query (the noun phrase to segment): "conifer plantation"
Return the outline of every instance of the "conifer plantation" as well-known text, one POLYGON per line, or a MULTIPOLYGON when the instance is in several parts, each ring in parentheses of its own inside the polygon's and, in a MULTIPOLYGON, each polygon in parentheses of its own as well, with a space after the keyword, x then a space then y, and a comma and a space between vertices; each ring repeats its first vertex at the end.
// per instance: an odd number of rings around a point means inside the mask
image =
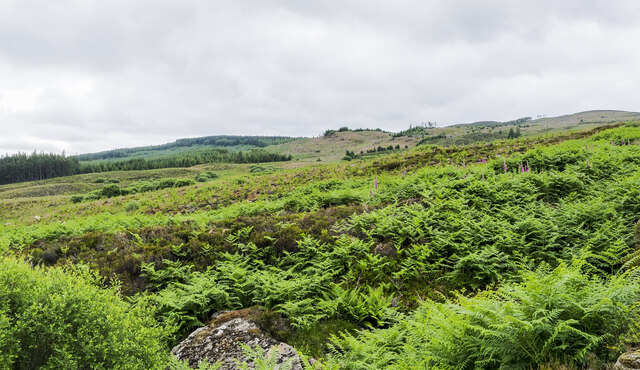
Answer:
POLYGON ((30 181, 43 180, 55 177, 72 175, 78 173, 79 168, 79 164, 77 159, 63 155, 47 154, 35 152, 31 154, 24 153, 13 155, 7 155, 0 158, 0 184, 6 184, 30 181))

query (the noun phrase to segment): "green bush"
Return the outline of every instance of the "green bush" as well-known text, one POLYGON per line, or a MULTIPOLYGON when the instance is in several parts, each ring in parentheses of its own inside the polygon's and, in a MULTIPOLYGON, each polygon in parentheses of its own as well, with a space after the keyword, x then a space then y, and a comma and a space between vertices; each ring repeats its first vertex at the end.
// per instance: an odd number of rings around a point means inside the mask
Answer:
POLYGON ((126 202, 123 206, 123 209, 128 212, 132 212, 140 208, 140 203, 137 201, 132 201, 127 203, 126 202))
POLYGON ((218 178, 218 175, 215 173, 211 171, 204 171, 206 172, 199 173, 196 178, 195 180, 198 182, 204 182, 212 180, 218 178))
POLYGON ((58 268, 32 268, 27 263, 11 257, 1 257, 0 262, 0 360, 3 368, 44 369, 79 368, 162 369, 165 363, 168 349, 164 342, 168 334, 167 329, 159 327, 152 318, 153 310, 141 300, 133 305, 124 302, 116 289, 100 286, 100 280, 93 274, 79 266, 72 270, 65 270, 58 268))
POLYGON ((177 180, 175 179, 169 178, 165 178, 156 182, 155 189, 157 190, 176 187, 175 186, 177 180))
POLYGON ((180 187, 190 186, 195 184, 195 181, 191 179, 176 179, 176 180, 172 186, 177 188, 180 187))
POLYGON ((102 188, 101 193, 102 197, 108 198, 111 197, 115 197, 121 195, 121 190, 120 186, 113 184, 109 184, 111 185, 107 185, 102 188))
POLYGON ((85 197, 81 195, 72 195, 70 199, 72 203, 79 203, 83 201, 85 197))

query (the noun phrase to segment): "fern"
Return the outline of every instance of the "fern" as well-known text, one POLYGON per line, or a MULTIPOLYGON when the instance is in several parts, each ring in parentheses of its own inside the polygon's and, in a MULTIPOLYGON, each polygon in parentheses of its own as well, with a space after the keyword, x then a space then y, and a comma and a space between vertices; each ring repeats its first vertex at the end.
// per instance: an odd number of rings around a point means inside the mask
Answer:
POLYGON ((576 261, 570 266, 561 265, 552 271, 544 265, 535 272, 523 272, 521 284, 507 284, 493 291, 489 290, 470 298, 459 295, 456 300, 445 303, 426 302, 412 315, 390 329, 363 332, 358 336, 344 334, 333 339, 331 362, 343 364, 346 368, 359 368, 361 363, 383 363, 387 366, 397 368, 434 367, 441 368, 505 368, 524 369, 541 366, 553 360, 569 356, 575 364, 586 365, 589 354, 594 354, 604 361, 613 360, 618 352, 610 352, 611 347, 619 348, 618 337, 627 331, 637 312, 636 302, 640 297, 640 282, 636 276, 626 273, 603 280, 584 272, 586 261, 576 261), (378 347, 387 342, 389 337, 405 344, 378 351, 378 347))

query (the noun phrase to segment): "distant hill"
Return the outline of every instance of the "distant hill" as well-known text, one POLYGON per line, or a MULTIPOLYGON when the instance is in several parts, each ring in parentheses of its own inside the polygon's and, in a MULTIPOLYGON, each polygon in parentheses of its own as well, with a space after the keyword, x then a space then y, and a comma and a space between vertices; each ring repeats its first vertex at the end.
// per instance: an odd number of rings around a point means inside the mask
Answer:
POLYGON ((599 126, 631 121, 640 121, 640 113, 614 110, 594 110, 556 117, 549 117, 534 119, 526 117, 504 122, 494 121, 482 121, 470 123, 456 124, 440 128, 425 128, 420 144, 428 144, 448 146, 465 145, 480 142, 487 142, 495 140, 508 139, 511 130, 518 130, 521 136, 527 136, 565 132, 573 130, 587 130, 599 126))
POLYGON ((413 126, 397 133, 375 130, 349 129, 345 127, 335 130, 328 130, 323 136, 314 138, 275 136, 211 136, 181 139, 174 142, 159 145, 118 149, 74 156, 81 161, 116 161, 136 159, 157 159, 212 149, 226 149, 230 151, 248 151, 253 149, 262 148, 270 152, 292 156, 294 161, 303 162, 341 160, 348 151, 357 156, 377 155, 382 152, 371 152, 380 148, 386 149, 382 153, 388 153, 387 148, 392 147, 394 151, 421 145, 455 146, 510 138, 510 131, 517 132, 522 136, 538 135, 575 130, 586 130, 599 126, 627 121, 640 121, 640 113, 611 110, 594 110, 556 117, 548 117, 536 119, 524 117, 508 121, 483 121, 456 124, 444 127, 424 126, 413 126))
POLYGON ((532 120, 529 124, 553 128, 569 129, 586 125, 601 125, 611 123, 615 123, 627 121, 635 121, 640 120, 640 112, 633 112, 613 110, 593 110, 573 114, 554 117, 543 118, 532 120))
POLYGON ((420 139, 416 137, 409 136, 395 137, 393 133, 376 130, 349 130, 333 132, 329 135, 313 138, 305 138, 265 148, 267 150, 279 152, 283 154, 288 154, 292 155, 294 160, 301 161, 332 161, 342 159, 345 155, 347 151, 353 152, 357 155, 380 147, 385 148, 392 147, 402 149, 406 147, 415 147, 420 139))
POLYGON ((640 113, 609 110, 596 110, 555 117, 536 119, 525 117, 503 122, 497 121, 482 121, 458 124, 443 127, 425 126, 412 126, 398 133, 387 132, 380 130, 329 130, 331 134, 313 138, 303 138, 265 148, 292 155, 295 161, 327 161, 338 160, 344 157, 347 151, 352 151, 357 157, 362 151, 366 156, 368 151, 378 147, 386 148, 399 146, 401 150, 421 145, 440 145, 447 146, 464 145, 480 142, 508 139, 510 130, 514 129, 514 135, 519 127, 521 136, 527 136, 575 130, 586 130, 599 126, 628 121, 640 121, 640 113))
POLYGON ((614 123, 619 122, 640 120, 640 112, 633 112, 614 110, 592 110, 555 117, 546 117, 533 119, 530 117, 525 117, 509 121, 499 122, 501 121, 480 121, 469 123, 463 123, 451 125, 446 127, 462 127, 466 126, 470 127, 491 126, 506 126, 516 124, 539 125, 547 125, 555 127, 569 128, 580 125, 594 123, 600 125, 608 123, 614 123))
POLYGON ((168 154, 175 154, 187 151, 217 148, 218 149, 222 148, 230 150, 244 150, 258 148, 262 148, 271 145, 283 143, 298 139, 284 136, 232 136, 221 135, 217 136, 209 136, 193 138, 187 138, 179 139, 174 142, 158 145, 116 149, 94 153, 82 154, 73 156, 80 161, 111 160, 134 159, 146 159, 164 156, 168 154))

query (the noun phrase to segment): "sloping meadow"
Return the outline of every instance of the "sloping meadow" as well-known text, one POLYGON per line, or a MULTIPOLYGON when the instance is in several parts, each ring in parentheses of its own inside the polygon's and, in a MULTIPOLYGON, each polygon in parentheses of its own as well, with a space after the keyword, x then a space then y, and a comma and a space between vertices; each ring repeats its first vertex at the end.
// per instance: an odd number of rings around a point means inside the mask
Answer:
POLYGON ((640 285, 636 276, 636 223, 640 214, 640 128, 631 125, 603 131, 589 138, 535 148, 507 157, 473 157, 476 162, 381 173, 368 162, 359 163, 358 176, 349 176, 350 164, 315 173, 312 181, 300 181, 285 191, 286 184, 249 200, 210 210, 174 215, 116 211, 56 223, 1 227, 0 246, 25 253, 34 264, 87 264, 105 276, 124 280, 128 290, 154 302, 156 319, 165 327, 175 328, 174 341, 179 339, 218 310, 260 306, 287 319, 288 327, 273 329, 274 334, 332 365, 348 368, 394 367, 479 368, 527 368, 555 364, 602 366, 612 361, 624 347, 640 344, 632 331, 638 327, 635 308, 640 296, 640 285))

